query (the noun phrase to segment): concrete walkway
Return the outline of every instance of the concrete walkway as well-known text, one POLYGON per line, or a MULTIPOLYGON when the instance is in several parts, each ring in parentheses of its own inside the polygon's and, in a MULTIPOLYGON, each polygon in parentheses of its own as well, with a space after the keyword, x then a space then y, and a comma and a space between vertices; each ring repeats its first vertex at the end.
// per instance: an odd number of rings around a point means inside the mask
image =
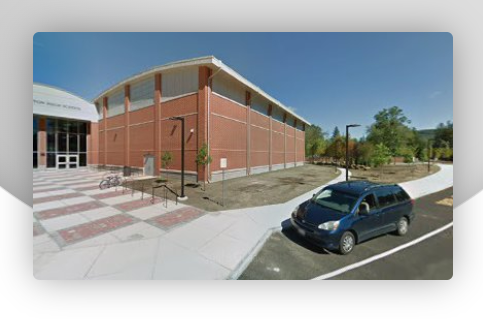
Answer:
POLYGON ((445 189, 453 186, 453 165, 443 164, 436 164, 440 167, 440 171, 436 173, 421 179, 416 180, 403 183, 400 184, 408 193, 412 198, 417 198, 441 191, 445 189))
MULTIPOLYGON (((282 204, 212 213, 208 213, 183 225, 166 232, 160 232, 155 236, 144 239, 133 238, 127 241, 112 243, 99 241, 99 245, 72 247, 58 251, 34 254, 34 276, 39 279, 215 279, 236 279, 245 268, 259 249, 274 230, 280 229, 281 223, 288 219, 294 207, 311 197, 313 193, 327 185, 323 185, 316 189, 282 204)), ((441 171, 429 177, 402 184, 414 198, 452 186, 452 165, 441 165, 441 171)), ((344 170, 341 174, 329 183, 334 183, 344 180, 344 170)))

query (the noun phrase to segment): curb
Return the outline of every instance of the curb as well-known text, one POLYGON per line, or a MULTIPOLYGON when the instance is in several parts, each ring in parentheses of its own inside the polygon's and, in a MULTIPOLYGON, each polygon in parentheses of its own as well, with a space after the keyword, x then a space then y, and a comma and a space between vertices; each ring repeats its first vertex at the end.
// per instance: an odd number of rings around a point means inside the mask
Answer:
POLYGON ((282 229, 281 225, 276 227, 269 228, 245 257, 238 265, 230 274, 226 279, 231 280, 237 280, 241 275, 248 267, 253 260, 263 247, 266 242, 273 233, 282 229))

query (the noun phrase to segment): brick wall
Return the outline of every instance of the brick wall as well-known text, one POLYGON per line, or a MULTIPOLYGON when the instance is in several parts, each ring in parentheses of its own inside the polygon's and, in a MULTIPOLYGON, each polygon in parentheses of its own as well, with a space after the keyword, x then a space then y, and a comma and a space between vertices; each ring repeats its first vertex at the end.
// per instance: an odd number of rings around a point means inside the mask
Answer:
POLYGON ((213 159, 211 166, 211 172, 220 170, 220 158, 227 158, 230 169, 235 169, 246 168, 247 140, 246 107, 216 95, 212 93, 210 103, 211 115, 210 124, 211 128, 210 137, 210 141, 211 155, 213 159))
POLYGON ((197 94, 193 94, 188 96, 161 103, 161 152, 160 156, 167 151, 171 152, 173 156, 173 161, 169 168, 171 170, 181 170, 181 122, 177 121, 169 120, 170 117, 177 116, 181 116, 185 118, 185 171, 193 173, 197 172, 196 157, 198 149, 197 140, 198 124, 197 109, 198 101, 197 94), (190 133, 191 129, 193 129, 194 133, 190 133))
POLYGON ((88 146, 87 151, 87 162, 92 165, 96 165, 99 164, 99 123, 90 123, 87 139, 88 146))
POLYGON ((251 162, 250 165, 251 167, 264 166, 269 166, 270 156, 269 149, 270 151, 270 128, 269 117, 254 111, 251 111, 251 125, 250 144, 250 148, 251 153, 250 158, 251 162))
MULTIPOLYGON (((198 174, 200 180, 203 180, 203 170, 197 166, 195 160, 199 147, 210 138, 210 153, 213 159, 210 169, 210 173, 219 173, 220 158, 228 158, 229 170, 237 171, 238 176, 269 170, 271 165, 276 169, 282 168, 288 163, 303 162, 305 157, 304 132, 296 129, 292 126, 269 117, 271 108, 259 110, 265 114, 252 110, 248 107, 211 92, 207 78, 213 73, 207 67, 200 67, 198 92, 166 101, 160 102, 162 94, 161 88, 162 75, 156 75, 156 87, 155 92, 159 92, 154 100, 154 105, 103 120, 93 129, 98 138, 89 140, 95 150, 89 156, 89 164, 100 164, 137 167, 142 168, 145 154, 156 154, 157 166, 161 167, 160 159, 165 151, 172 152, 174 160, 168 169, 177 171, 181 170, 181 121, 168 120, 170 117, 181 116, 185 118, 185 169, 187 173, 198 174), (210 115, 206 109, 210 100, 210 115), (208 133, 208 116, 210 133, 208 133), (270 157, 270 147, 273 151, 270 157)), ((126 87, 126 110, 129 110, 129 87, 126 87)), ((104 98, 103 104, 107 104, 108 100, 104 98)), ((250 103, 250 94, 246 102, 250 103)))

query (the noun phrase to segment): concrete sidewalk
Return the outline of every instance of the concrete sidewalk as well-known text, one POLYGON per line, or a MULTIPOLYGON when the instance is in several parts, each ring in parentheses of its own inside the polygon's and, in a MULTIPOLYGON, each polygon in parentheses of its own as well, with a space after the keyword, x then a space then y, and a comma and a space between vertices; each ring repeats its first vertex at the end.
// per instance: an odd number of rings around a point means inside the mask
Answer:
POLYGON ((436 173, 420 179, 399 184, 408 192, 408 194, 413 198, 417 198, 441 191, 445 189, 453 186, 453 165, 445 164, 436 164, 440 167, 440 171, 436 173))
MULTIPOLYGON (((166 232, 160 232, 150 238, 111 243, 100 241, 99 245, 72 247, 58 251, 37 254, 34 260, 34 276, 39 279, 215 279, 236 279, 272 232, 281 227, 281 223, 289 218, 294 207, 311 197, 313 193, 327 185, 323 185, 318 188, 282 204, 212 213, 208 213, 187 223, 166 232)), ((452 165, 442 165, 441 171, 424 179, 402 184, 413 197, 418 197, 452 185, 452 165)), ((343 173, 329 183, 334 183, 344 180, 344 170, 343 173)))

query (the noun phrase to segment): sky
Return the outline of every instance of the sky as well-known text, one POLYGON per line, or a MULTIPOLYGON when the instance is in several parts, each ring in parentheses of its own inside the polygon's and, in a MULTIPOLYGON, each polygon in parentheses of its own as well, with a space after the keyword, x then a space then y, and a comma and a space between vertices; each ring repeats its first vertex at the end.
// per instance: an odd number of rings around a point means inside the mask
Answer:
POLYGON ((320 126, 330 136, 336 125, 343 133, 346 124, 359 124, 363 126, 351 129, 351 136, 359 138, 366 135, 368 126, 374 122, 374 115, 380 110, 394 106, 400 107, 411 121, 411 126, 420 129, 435 128, 440 122, 453 121, 453 41, 451 33, 36 33, 33 39, 33 81, 59 87, 90 100, 113 85, 133 75, 153 67, 180 60, 210 55, 214 55, 250 81, 312 123, 320 126))

